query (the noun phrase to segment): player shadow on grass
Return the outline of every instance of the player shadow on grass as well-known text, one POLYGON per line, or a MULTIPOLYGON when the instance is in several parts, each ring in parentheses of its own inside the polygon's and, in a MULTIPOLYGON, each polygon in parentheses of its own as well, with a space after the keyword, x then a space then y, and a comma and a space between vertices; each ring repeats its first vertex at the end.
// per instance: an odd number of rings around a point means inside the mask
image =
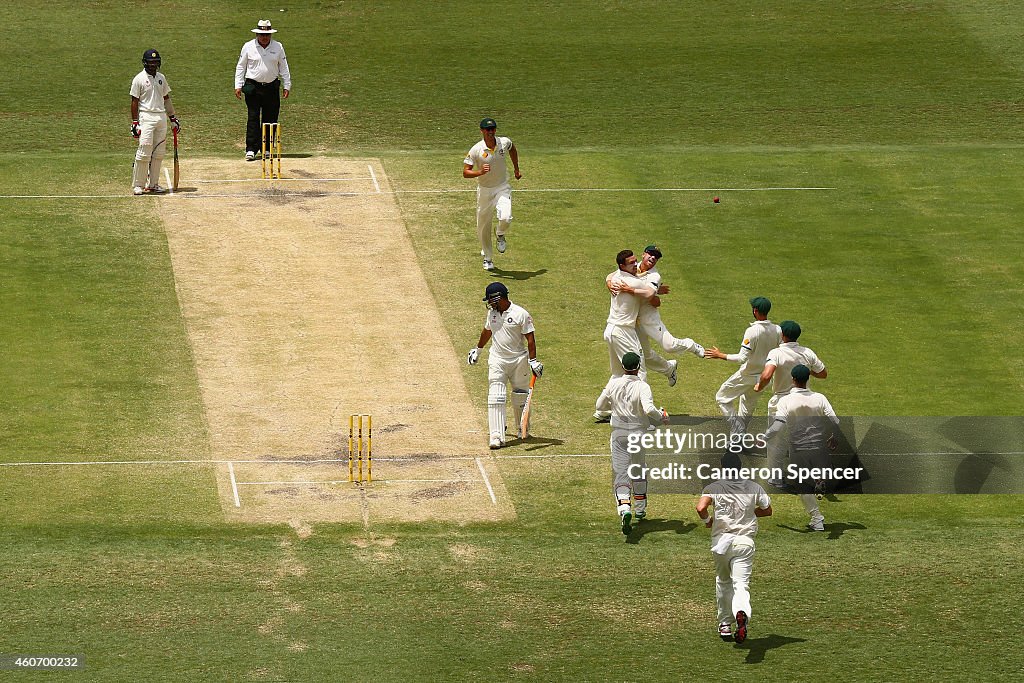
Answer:
POLYGON ((564 440, 553 438, 543 438, 532 435, 529 435, 527 439, 519 440, 518 443, 523 445, 525 451, 532 451, 542 449, 551 446, 560 446, 564 445, 564 440))
POLYGON ((547 269, 545 268, 535 271, 518 271, 506 270, 496 267, 490 272, 494 277, 501 278, 512 279, 520 281, 529 279, 543 275, 547 273, 547 269))
MULTIPOLYGON (((836 522, 834 523, 828 523, 824 524, 825 531, 828 533, 827 540, 838 540, 846 531, 853 530, 865 530, 868 528, 862 524, 854 522, 836 522)), ((808 528, 798 528, 778 523, 777 527, 804 534, 816 534, 821 532, 815 532, 808 528)))
POLYGON ((807 639, 782 636, 777 634, 773 634, 758 638, 749 638, 742 644, 734 644, 734 649, 747 650, 745 664, 759 664, 764 662, 766 651, 779 648, 789 644, 806 642, 807 639))
POLYGON ((634 545, 639 544, 643 537, 650 533, 672 532, 678 535, 688 534, 699 526, 695 523, 686 523, 680 520, 647 518, 633 526, 632 530, 626 537, 626 542, 634 545))

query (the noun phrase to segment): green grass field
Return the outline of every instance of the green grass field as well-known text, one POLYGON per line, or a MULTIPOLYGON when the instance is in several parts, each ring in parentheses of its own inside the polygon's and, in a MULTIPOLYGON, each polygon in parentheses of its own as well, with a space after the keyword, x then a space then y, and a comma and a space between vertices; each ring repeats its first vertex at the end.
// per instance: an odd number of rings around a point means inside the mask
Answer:
MULTIPOLYGON (((844 415, 1023 415, 1024 373, 1015 351, 1024 310, 1023 145, 1024 8, 1001 0, 791 2, 533 1, 482 6, 469 2, 210 3, 32 2, 2 6, 4 84, 0 105, 0 270, 3 274, 0 428, 2 463, 199 459, 209 457, 207 426, 162 226, 149 201, 128 197, 133 153, 127 91, 144 48, 159 48, 183 126, 183 155, 241 158, 245 114, 230 85, 238 50, 259 17, 274 20, 296 81, 282 114, 286 152, 380 157, 395 189, 438 192, 398 194, 402 213, 455 350, 463 355, 478 337, 486 277, 476 255, 472 196, 459 171, 481 116, 493 115, 520 150, 524 176, 514 195, 516 219, 499 275, 535 318, 543 375, 533 431, 553 444, 503 454, 591 454, 607 449, 607 430, 588 419, 607 374, 604 279, 618 250, 657 242, 666 253, 660 268, 673 290, 661 312, 672 332, 735 352, 755 293, 774 300, 773 319, 795 318, 831 373, 819 387, 844 415), (758 187, 828 187, 819 191, 741 192, 758 187), (58 196, 122 194, 124 199, 62 199, 58 196)), ((804 535, 805 514, 793 497, 775 496, 776 516, 762 523, 752 589, 756 617, 746 646, 724 645, 715 635, 713 565, 689 495, 655 498, 650 522, 625 543, 612 513, 607 459, 499 460, 518 518, 509 523, 319 524, 308 537, 287 526, 225 524, 212 471, 202 465, 0 467, 0 654, 85 654, 87 680, 730 680, 752 676, 769 681, 1020 678, 1024 664, 1018 645, 1024 513, 1016 496, 845 496, 827 503, 828 534, 804 535)), ((672 412, 715 416, 714 392, 734 366, 685 358, 675 390, 654 378, 654 396, 672 412)), ((485 370, 463 368, 483 422, 485 370)))

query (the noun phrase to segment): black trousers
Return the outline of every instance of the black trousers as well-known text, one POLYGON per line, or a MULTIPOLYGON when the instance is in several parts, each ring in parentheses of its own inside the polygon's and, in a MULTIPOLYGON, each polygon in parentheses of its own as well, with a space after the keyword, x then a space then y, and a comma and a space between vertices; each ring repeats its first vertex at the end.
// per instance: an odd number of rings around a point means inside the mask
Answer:
POLYGON ((276 80, 268 84, 261 84, 246 78, 246 84, 254 84, 255 88, 252 93, 245 94, 245 101, 248 112, 246 131, 246 150, 257 153, 261 151, 262 145, 262 123, 278 123, 280 108, 280 79, 276 80))

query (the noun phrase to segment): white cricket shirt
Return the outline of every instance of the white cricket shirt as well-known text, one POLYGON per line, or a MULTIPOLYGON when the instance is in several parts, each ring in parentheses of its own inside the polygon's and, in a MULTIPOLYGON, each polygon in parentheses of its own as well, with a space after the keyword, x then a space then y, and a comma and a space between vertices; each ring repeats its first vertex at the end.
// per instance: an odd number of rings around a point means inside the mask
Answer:
POLYGON ((622 429, 646 429, 650 423, 660 421, 663 412, 654 405, 652 390, 649 385, 636 375, 628 374, 611 378, 597 401, 597 410, 611 410, 611 427, 622 429))
POLYGON ((170 94, 171 90, 165 76, 159 70, 152 77, 143 69, 132 81, 130 89, 130 95, 139 99, 139 113, 166 113, 164 98, 170 94))
POLYGON ((535 331, 531 315, 523 308, 511 302, 509 308, 503 312, 492 309, 488 312, 484 325, 492 332, 490 357, 496 357, 501 360, 512 361, 518 359, 528 352, 525 335, 535 331))
POLYGON ((773 390, 775 394, 785 394, 794 387, 791 374, 792 368, 799 364, 805 365, 815 374, 825 369, 825 365, 817 356, 814 351, 795 342, 787 342, 770 351, 764 364, 769 365, 775 365, 776 369, 773 375, 773 390))
POLYGON ((234 81, 235 90, 241 88, 247 78, 266 84, 280 78, 283 84, 283 89, 291 91, 291 81, 290 72, 285 51, 281 43, 272 39, 266 48, 261 47, 255 38, 245 43, 242 47, 236 69, 234 81))
MULTIPOLYGON (((607 323, 612 325, 635 327, 643 299, 633 294, 621 292, 611 294, 610 310, 607 323)), ((621 282, 633 288, 641 288, 649 286, 646 282, 626 272, 619 269, 610 274, 606 279, 621 282)))
POLYGON ((509 178, 506 160, 512 145, 511 138, 496 136, 495 149, 488 148, 484 140, 481 140, 470 149, 464 161, 464 165, 472 165, 473 169, 478 170, 485 163, 490 164, 490 172, 477 177, 478 185, 490 188, 499 187, 509 182, 509 178))
POLYGON ((807 389, 794 388, 787 394, 781 397, 776 408, 775 421, 784 423, 789 427, 790 442, 796 449, 815 449, 823 446, 831 433, 826 434, 826 420, 835 425, 839 425, 839 419, 825 396, 807 389))
MULTIPOLYGON (((649 321, 656 325, 661 323, 659 309, 650 304, 648 300, 642 300, 639 315, 640 322, 649 321)), ((638 275, 639 279, 648 284, 656 293, 662 282, 662 276, 657 270, 657 266, 653 266, 650 270, 638 275)))
POLYGON ((715 481, 704 488, 702 495, 712 497, 714 519, 711 529, 712 548, 716 547, 725 534, 753 539, 758 530, 758 522, 754 510, 770 508, 771 501, 764 489, 756 482, 746 479, 735 480, 725 479, 715 481))
POLYGON ((779 346, 781 339, 781 328, 769 320, 754 321, 745 331, 740 353, 737 354, 742 362, 739 372, 743 374, 759 374, 763 371, 766 359, 770 352, 779 346))

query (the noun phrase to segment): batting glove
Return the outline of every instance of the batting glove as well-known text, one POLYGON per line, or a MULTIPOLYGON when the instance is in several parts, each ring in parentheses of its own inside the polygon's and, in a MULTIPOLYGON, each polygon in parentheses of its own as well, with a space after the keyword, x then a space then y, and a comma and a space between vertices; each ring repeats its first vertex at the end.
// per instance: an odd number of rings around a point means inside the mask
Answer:
POLYGON ((180 120, 175 116, 171 116, 170 121, 173 127, 173 131, 176 133, 180 130, 180 120))
POLYGON ((141 128, 138 120, 132 122, 131 127, 131 132, 134 138, 139 138, 141 135, 141 128))
POLYGON ((468 354, 467 361, 469 365, 476 365, 479 359, 480 348, 477 347, 472 349, 468 354))
POLYGON ((529 362, 532 371, 535 376, 539 377, 542 375, 544 367, 542 363, 535 359, 530 359, 529 362))

